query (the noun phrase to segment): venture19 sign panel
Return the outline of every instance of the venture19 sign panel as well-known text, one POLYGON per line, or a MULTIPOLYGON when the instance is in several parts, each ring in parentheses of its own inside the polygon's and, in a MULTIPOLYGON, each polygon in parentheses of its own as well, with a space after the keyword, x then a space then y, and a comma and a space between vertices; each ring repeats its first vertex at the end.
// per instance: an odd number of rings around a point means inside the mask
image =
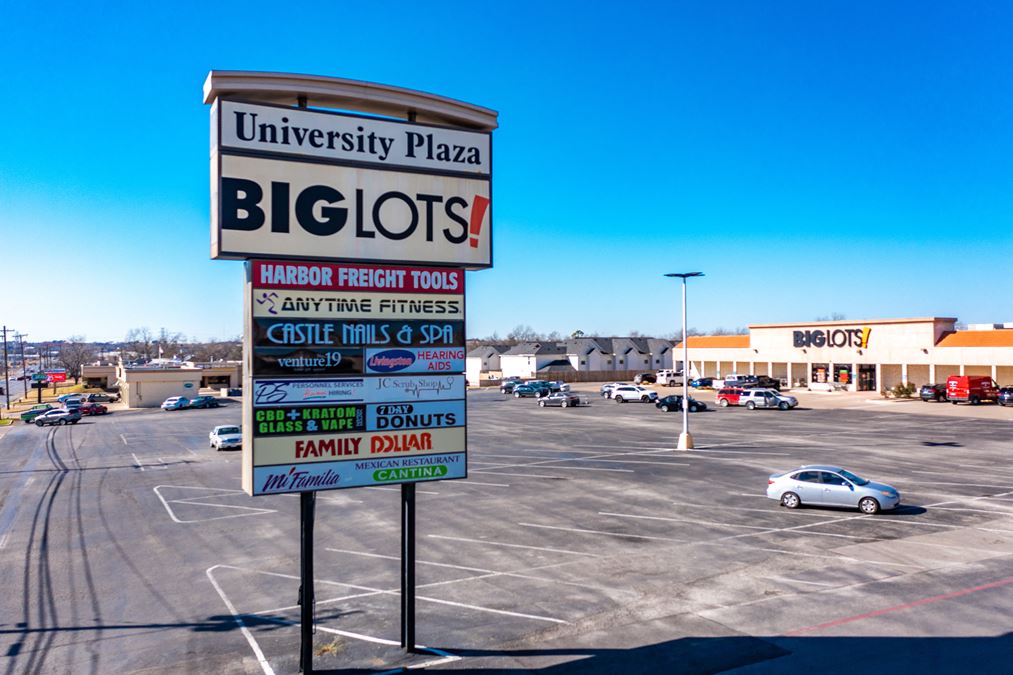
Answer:
POLYGON ((251 495, 466 477, 464 298, 464 271, 459 269, 252 260, 248 288, 252 367, 246 428, 252 430, 253 446, 244 467, 244 487, 251 495))

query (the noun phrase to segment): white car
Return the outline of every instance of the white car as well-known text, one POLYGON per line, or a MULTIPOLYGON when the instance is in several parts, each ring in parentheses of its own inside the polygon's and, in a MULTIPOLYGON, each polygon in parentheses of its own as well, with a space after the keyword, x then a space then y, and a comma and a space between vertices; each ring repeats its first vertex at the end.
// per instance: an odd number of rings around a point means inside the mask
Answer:
POLYGON ((759 388, 755 389, 745 389, 739 396, 739 405, 751 410, 757 408, 777 408, 781 410, 787 410, 798 406, 798 401, 795 397, 783 394, 773 389, 759 388))
POLYGON ((628 383, 620 382, 610 382, 602 385, 600 389, 600 396, 607 398, 611 398, 613 392, 617 387, 624 386, 632 386, 628 383))
POLYGON ((658 395, 656 391, 641 386, 633 385, 625 385, 614 388, 611 392, 611 398, 618 403, 624 403, 630 401, 638 401, 647 403, 656 401, 658 395))
POLYGON ((173 410, 178 410, 187 408, 189 404, 189 399, 181 396, 167 398, 161 405, 161 409, 166 411, 173 410))
POLYGON ((242 446, 242 434, 240 426, 230 425, 221 425, 215 427, 209 434, 209 441, 210 447, 219 450, 233 448, 238 448, 242 446))

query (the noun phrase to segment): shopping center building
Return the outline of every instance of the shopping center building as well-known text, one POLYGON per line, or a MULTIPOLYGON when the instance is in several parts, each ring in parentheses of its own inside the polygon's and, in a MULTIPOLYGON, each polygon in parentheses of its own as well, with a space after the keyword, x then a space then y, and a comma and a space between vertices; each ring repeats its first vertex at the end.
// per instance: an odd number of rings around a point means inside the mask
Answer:
POLYGON ((793 387, 806 387, 814 390, 838 388, 854 391, 880 391, 904 383, 919 385, 942 382, 950 375, 989 375, 1001 385, 1013 385, 1013 324, 972 325, 966 330, 957 330, 955 318, 930 317, 855 321, 831 321, 750 325, 748 335, 718 336, 689 336, 688 345, 692 376, 700 377, 723 377, 735 372, 772 376, 793 387))

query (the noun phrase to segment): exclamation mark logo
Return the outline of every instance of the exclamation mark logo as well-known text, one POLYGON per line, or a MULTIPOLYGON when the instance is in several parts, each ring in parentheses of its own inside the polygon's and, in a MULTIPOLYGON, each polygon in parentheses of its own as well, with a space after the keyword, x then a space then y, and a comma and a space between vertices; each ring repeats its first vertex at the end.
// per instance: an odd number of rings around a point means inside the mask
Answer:
POLYGON ((470 245, 473 249, 478 247, 478 238, 481 232, 481 226, 490 201, 487 197, 476 195, 473 202, 470 218, 470 245))
POLYGON ((867 327, 863 327, 862 331, 861 348, 868 348, 868 343, 871 331, 871 328, 867 327))

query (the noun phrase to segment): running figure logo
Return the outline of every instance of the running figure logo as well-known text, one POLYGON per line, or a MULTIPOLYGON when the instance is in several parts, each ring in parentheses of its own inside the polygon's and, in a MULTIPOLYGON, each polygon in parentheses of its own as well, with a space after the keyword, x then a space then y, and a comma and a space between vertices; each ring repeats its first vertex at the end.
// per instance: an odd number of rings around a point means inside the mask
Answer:
POLYGON ((262 291, 260 298, 256 299, 256 302, 261 305, 268 304, 267 310, 269 314, 274 315, 278 313, 275 308, 275 304, 274 300, 280 296, 275 292, 262 291))

